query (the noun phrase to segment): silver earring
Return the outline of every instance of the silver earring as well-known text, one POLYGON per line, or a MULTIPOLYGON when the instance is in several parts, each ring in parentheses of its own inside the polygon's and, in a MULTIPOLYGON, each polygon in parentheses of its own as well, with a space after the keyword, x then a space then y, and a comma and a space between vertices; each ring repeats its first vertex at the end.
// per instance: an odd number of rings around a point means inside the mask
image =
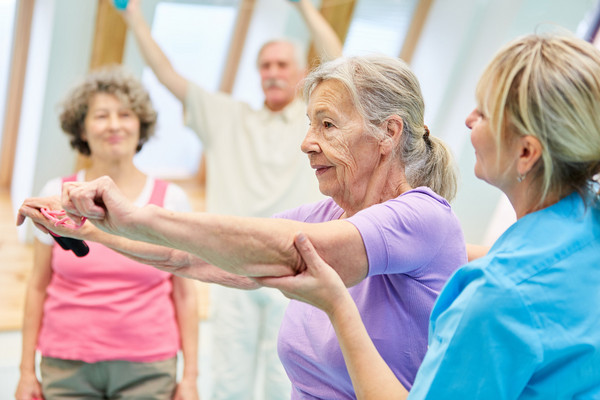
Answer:
POLYGON ((519 174, 517 177, 517 181, 520 183, 521 182, 525 179, 526 175, 527 174, 519 174))

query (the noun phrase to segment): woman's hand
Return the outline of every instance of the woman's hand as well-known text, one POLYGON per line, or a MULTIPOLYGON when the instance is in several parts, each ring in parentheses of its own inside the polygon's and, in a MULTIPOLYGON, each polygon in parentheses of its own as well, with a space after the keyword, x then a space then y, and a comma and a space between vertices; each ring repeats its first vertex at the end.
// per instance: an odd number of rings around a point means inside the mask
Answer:
POLYGON ((46 217, 41 210, 44 209, 54 211, 62 210, 62 207, 59 196, 48 197, 28 198, 22 204, 19 210, 17 218, 17 226, 22 225, 26 218, 30 218, 36 227, 45 233, 52 233, 58 236, 67 237, 84 240, 94 240, 94 236, 100 231, 89 223, 84 223, 81 227, 77 228, 74 223, 58 224, 46 217))
POLYGON ((305 263, 306 267, 302 272, 294 276, 252 278, 261 285, 279 289, 286 297, 304 302, 312 305, 324 311, 330 315, 335 311, 335 307, 340 303, 336 300, 348 295, 347 289, 337 272, 320 257, 312 244, 303 233, 298 233, 295 238, 294 243, 305 263))
POLYGON ((42 209, 53 211, 57 211, 62 210, 60 199, 57 195, 50 197, 45 197, 29 198, 24 201, 19 210, 17 218, 17 226, 22 224, 29 217, 37 228, 46 233, 51 232, 58 236, 68 237, 85 240, 86 239, 91 239, 92 234, 95 229, 91 224, 83 224, 80 228, 76 228, 74 224, 57 224, 43 215, 42 209))
POLYGON ((58 210, 62 209, 59 197, 57 195, 52 197, 38 198, 29 198, 24 201, 19 209, 16 224, 18 226, 22 225, 26 218, 30 218, 36 227, 45 233, 49 233, 49 230, 55 231, 52 229, 54 224, 41 213, 41 208, 45 208, 51 210, 58 210))
POLYGON ((43 399, 42 390, 41 385, 37 379, 35 373, 28 373, 24 374, 22 373, 16 389, 15 396, 15 400, 28 400, 43 399))
POLYGON ((122 236, 127 236, 135 231, 134 215, 139 208, 134 206, 122 193, 114 182, 108 177, 104 176, 93 181, 87 182, 68 182, 63 184, 61 200, 63 208, 71 219, 77 223, 84 217, 88 218, 94 225, 105 232, 122 236))
POLYGON ((196 379, 188 378, 183 377, 177 385, 175 393, 173 400, 198 400, 199 398, 196 379))

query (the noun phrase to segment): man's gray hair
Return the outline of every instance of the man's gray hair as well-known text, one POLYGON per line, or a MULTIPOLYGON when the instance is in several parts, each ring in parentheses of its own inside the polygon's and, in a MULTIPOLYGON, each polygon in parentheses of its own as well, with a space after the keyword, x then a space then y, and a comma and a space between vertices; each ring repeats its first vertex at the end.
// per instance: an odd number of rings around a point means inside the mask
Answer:
POLYGON ((282 38, 275 38, 277 39, 272 39, 264 43, 260 48, 257 54, 256 62, 258 67, 261 54, 265 48, 273 44, 282 43, 290 45, 293 49, 295 57, 294 58, 297 64, 299 69, 305 69, 307 65, 307 57, 305 53, 304 47, 298 42, 290 39, 282 38))

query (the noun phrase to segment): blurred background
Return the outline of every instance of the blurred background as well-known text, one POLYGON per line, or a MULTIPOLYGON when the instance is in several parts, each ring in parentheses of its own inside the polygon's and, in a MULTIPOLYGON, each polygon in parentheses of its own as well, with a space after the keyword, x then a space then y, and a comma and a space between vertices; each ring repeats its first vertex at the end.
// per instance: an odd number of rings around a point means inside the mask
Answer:
MULTIPOLYGON (((120 16, 106 0, 0 0, 0 377, 0 399, 12 398, 17 382, 20 353, 20 327, 25 284, 31 263, 31 224, 17 229, 13 225, 16 212, 24 198, 37 194, 46 180, 68 174, 86 161, 77 158, 58 124, 57 106, 68 88, 78 81, 93 67, 113 63, 123 63, 145 83, 159 112, 157 133, 137 156, 136 163, 144 172, 180 183, 189 193, 198 212, 203 208, 202 146, 195 134, 183 126, 180 103, 161 85, 144 63, 120 16)), ((474 92, 479 75, 501 45, 520 35, 536 32, 567 30, 592 42, 596 36, 600 14, 598 0, 314 0, 315 4, 327 18, 343 40, 345 55, 379 53, 401 57, 409 63, 421 82, 426 106, 426 122, 432 133, 448 141, 459 164, 460 180, 458 195, 452 205, 461 222, 468 242, 489 245, 515 220, 514 212, 500 191, 476 179, 473 173, 474 155, 464 120, 475 105, 474 92)), ((292 38, 303 46, 309 60, 312 54, 309 33, 287 0, 143 0, 142 4, 154 36, 178 71, 205 88, 226 91, 258 108, 263 102, 255 60, 259 47, 270 38, 292 38)), ((207 296, 200 296, 202 313, 206 312, 207 296)))

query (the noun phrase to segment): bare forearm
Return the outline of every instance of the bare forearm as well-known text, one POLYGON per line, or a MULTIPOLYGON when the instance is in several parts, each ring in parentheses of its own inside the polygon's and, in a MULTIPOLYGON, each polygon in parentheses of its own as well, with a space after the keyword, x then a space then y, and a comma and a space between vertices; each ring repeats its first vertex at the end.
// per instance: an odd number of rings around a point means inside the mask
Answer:
POLYGON ((173 283, 174 287, 173 294, 173 298, 181 339, 181 346, 184 360, 183 377, 195 380, 198 375, 198 327, 199 323, 198 312, 198 302, 196 290, 194 283, 183 278, 173 277, 173 283))
POLYGON ((250 278, 246 276, 242 276, 231 273, 197 258, 194 258, 199 262, 190 264, 190 266, 178 268, 174 274, 180 277, 197 280, 208 283, 212 283, 232 288, 246 290, 252 290, 260 288, 260 285, 250 278))
POLYGON ((20 369, 21 373, 35 373, 35 356, 36 348, 43 312, 43 305, 45 298, 45 292, 41 292, 29 286, 27 292, 24 313, 22 333, 22 349, 20 369))
POLYGON ((406 399, 409 394, 380 355, 369 336, 361 319, 360 314, 350 295, 347 291, 345 296, 339 301, 335 310, 329 314, 331 321, 336 332, 349 374, 353 383, 356 395, 358 400, 383 399, 406 399))
POLYGON ((322 61, 329 61, 342 56, 342 52, 343 46, 341 41, 331 26, 319 11, 315 8, 310 0, 300 0, 296 5, 299 11, 302 15, 312 35, 314 45, 317 52, 322 61))
POLYGON ((294 221, 271 219, 249 218, 198 213, 177 213, 151 206, 140 208, 132 225, 137 227, 135 234, 136 239, 188 252, 211 264, 234 274, 248 276, 258 276, 267 275, 272 276, 289 275, 295 273, 301 262, 293 247, 294 221))
POLYGON ((152 70, 162 84, 182 102, 184 102, 187 89, 187 80, 178 74, 165 54, 152 37, 150 28, 144 19, 141 11, 138 11, 126 14, 126 20, 134 35, 141 53, 145 61, 152 70))
MULTIPOLYGON (((75 221, 84 217, 105 232, 186 252, 233 274, 251 277, 268 276, 287 276, 295 274, 303 269, 303 262, 294 245, 295 234, 300 231, 305 232, 325 261, 336 270, 346 285, 353 285, 364 279, 368 270, 368 263, 365 247, 358 229, 348 221, 338 220, 319 223, 305 223, 286 219, 264 218, 249 218, 203 213, 185 213, 170 211, 151 205, 138 208, 129 203, 109 177, 102 177, 89 183, 77 185, 63 185, 62 206, 75 221)), ((28 216, 36 214, 25 208, 24 215, 28 216)))
POLYGON ((213 283, 234 288, 249 290, 259 288, 258 284, 247 277, 236 275, 221 269, 185 251, 173 249, 158 245, 128 239, 96 230, 89 239, 101 243, 127 257, 139 262, 173 274, 179 277, 197 280, 208 283, 213 283))
POLYGON ((52 275, 51 261, 52 257, 52 246, 45 245, 36 239, 33 245, 33 265, 27 287, 23 317, 22 340, 22 353, 20 369, 22 375, 27 374, 35 374, 35 355, 38 338, 43 316, 44 304, 46 297, 46 290, 51 279, 52 275))
POLYGON ((308 236, 324 259, 336 270, 348 287, 363 280, 368 270, 368 263, 364 246, 360 234, 354 225, 344 220, 339 220, 320 223, 305 223, 286 219, 237 217, 204 213, 179 213, 162 209, 154 206, 146 206, 133 212, 126 223, 119 228, 119 233, 130 238, 188 252, 209 263, 233 274, 251 277, 292 275, 303 269, 303 262, 294 245, 294 235, 301 230, 308 236))

